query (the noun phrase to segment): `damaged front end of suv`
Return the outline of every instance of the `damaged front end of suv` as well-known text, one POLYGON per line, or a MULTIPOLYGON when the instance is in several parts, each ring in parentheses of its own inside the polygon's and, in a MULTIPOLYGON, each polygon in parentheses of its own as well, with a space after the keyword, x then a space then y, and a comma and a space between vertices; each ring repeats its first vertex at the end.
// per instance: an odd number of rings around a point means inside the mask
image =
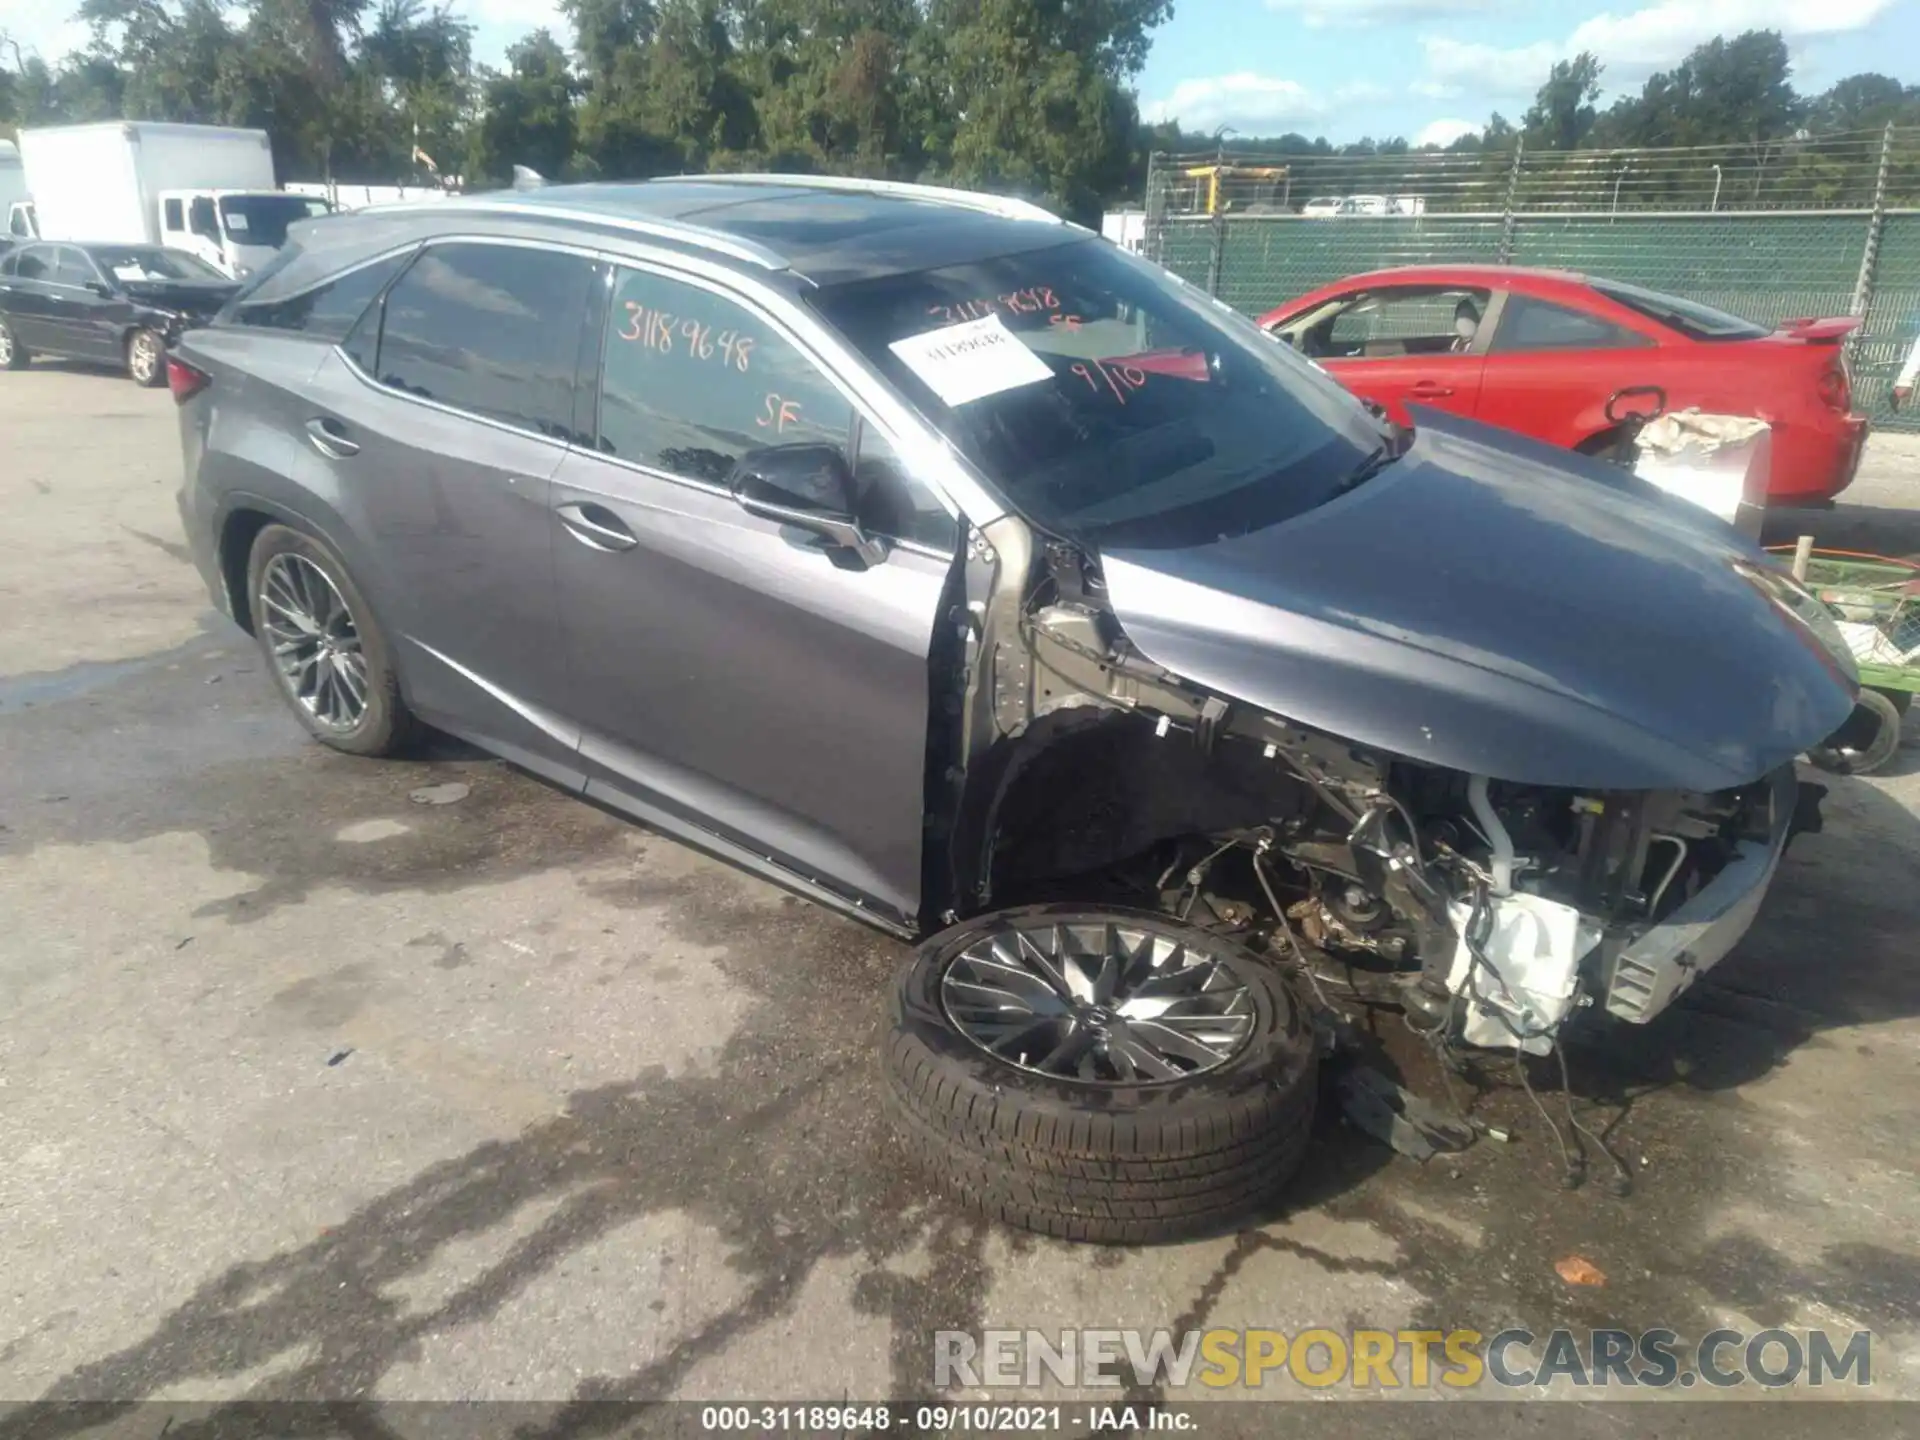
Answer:
POLYGON ((1793 758, 1846 718, 1853 688, 1844 646, 1812 597, 1685 513, 1632 514, 1628 502, 1577 493, 1588 480, 1526 473, 1503 439, 1431 427, 1389 481, 1275 535, 1201 547, 1210 554, 1140 550, 1095 559, 1058 541, 1025 554, 1029 531, 1016 521, 976 542, 964 769, 952 855, 963 913, 1134 885, 1134 898, 1222 925, 1342 953, 1420 1019, 1465 1044, 1548 1053, 1559 1028, 1584 1007, 1643 1024, 1728 953, 1748 928, 1789 840, 1819 826, 1819 788, 1796 780, 1793 758), (1433 605, 1417 631, 1394 623, 1388 598, 1343 613, 1365 583, 1314 558, 1343 549, 1342 530, 1370 536, 1373 573, 1418 608, 1420 557, 1382 554, 1393 532, 1429 540, 1495 509, 1506 484, 1533 486, 1509 540, 1528 556, 1481 585, 1518 591, 1536 570, 1560 591, 1615 588, 1614 635, 1553 662, 1516 637, 1473 634, 1476 612, 1534 631, 1550 596, 1433 605), (1593 539, 1554 508, 1578 502, 1589 526, 1621 514, 1641 527, 1631 547, 1576 557, 1593 539), (1262 599, 1250 575, 1281 576, 1288 595, 1262 599), (1419 508, 1411 527, 1383 513, 1419 508))
MULTIPOLYGON (((1199 300, 1170 286, 1094 298, 1026 343, 1061 360, 1103 344, 1121 355, 1070 361, 1065 385, 1016 378, 977 410, 968 399, 945 406, 947 435, 1024 504, 970 531, 936 665, 928 890, 949 928, 922 946, 897 995, 889 1074, 907 1134, 950 1187, 988 1211, 1049 1232, 1098 1240, 1165 1239, 1247 1219, 1299 1163, 1313 1098, 1327 957, 1371 1000, 1391 999, 1428 1042, 1548 1055, 1579 1015, 1646 1023, 1740 941, 1793 835, 1818 827, 1819 789, 1797 781, 1794 759, 1847 720, 1858 684, 1845 647, 1819 602, 1730 529, 1621 473, 1473 423, 1421 413, 1416 432, 1381 425, 1289 357, 1265 355, 1199 300), (1265 404, 1276 428, 1332 432, 1293 444, 1260 433, 1265 404), (1093 342, 1085 313, 1112 314, 1111 335, 1093 342)), ((1095 290, 1056 253, 1020 263, 1056 276, 1043 300, 1095 290)))

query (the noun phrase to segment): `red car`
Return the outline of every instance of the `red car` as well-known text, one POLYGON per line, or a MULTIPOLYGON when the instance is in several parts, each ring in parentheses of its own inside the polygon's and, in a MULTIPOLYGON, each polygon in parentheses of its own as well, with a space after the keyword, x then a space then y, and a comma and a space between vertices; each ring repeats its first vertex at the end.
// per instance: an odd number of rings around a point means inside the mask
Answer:
POLYGON ((1768 502, 1777 507, 1829 503, 1853 479, 1869 425, 1851 410, 1851 381, 1842 339, 1860 323, 1852 318, 1787 321, 1774 332, 1702 304, 1622 283, 1563 272, 1484 265, 1442 265, 1394 269, 1348 278, 1290 302, 1263 316, 1260 323, 1404 424, 1409 403, 1429 405, 1586 453, 1613 454, 1622 438, 1621 416, 1644 415, 1657 403, 1642 387, 1658 387, 1669 411, 1690 408, 1767 420, 1772 430, 1768 502), (1623 399, 1607 417, 1611 397, 1637 389, 1641 395, 1623 399))

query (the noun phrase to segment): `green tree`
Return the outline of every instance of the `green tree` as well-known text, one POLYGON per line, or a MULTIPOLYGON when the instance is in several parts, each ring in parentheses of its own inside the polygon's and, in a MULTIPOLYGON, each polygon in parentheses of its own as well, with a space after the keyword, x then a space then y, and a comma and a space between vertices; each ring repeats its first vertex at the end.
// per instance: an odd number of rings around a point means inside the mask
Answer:
POLYGON ((548 30, 541 28, 515 44, 507 53, 507 71, 489 76, 484 83, 483 115, 472 131, 467 166, 468 183, 508 180, 514 165, 524 165, 551 179, 561 177, 573 164, 576 134, 574 110, 576 83, 569 69, 567 54, 548 30))
POLYGON ((1104 199, 1124 185, 1138 112, 1129 84, 1145 59, 1152 30, 1170 13, 1170 0, 929 0, 926 23, 919 28, 907 63, 915 78, 908 111, 925 140, 932 169, 960 184, 1038 192, 1077 217, 1093 218, 1104 199))
POLYGON ((1600 80, 1603 68, 1596 55, 1583 51, 1571 60, 1556 61, 1522 122, 1528 146, 1570 151, 1579 147, 1593 128, 1597 115, 1594 103, 1601 93, 1600 80))

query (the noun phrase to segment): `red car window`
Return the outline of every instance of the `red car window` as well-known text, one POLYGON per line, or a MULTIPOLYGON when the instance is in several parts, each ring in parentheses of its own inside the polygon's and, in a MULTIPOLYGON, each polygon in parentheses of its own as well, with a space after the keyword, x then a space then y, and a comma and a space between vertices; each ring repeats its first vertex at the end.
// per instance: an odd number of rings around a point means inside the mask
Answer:
POLYGON ((1495 354, 1547 350, 1627 348, 1652 344, 1646 337, 1599 317, 1534 297, 1513 293, 1509 294, 1491 350, 1495 354))

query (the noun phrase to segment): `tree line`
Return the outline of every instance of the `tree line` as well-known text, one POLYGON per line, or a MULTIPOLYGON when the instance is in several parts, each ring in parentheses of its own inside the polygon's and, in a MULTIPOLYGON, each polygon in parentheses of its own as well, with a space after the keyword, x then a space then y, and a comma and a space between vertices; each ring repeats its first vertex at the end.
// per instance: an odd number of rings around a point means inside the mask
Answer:
POLYGON ((0 42, 0 128, 120 118, 257 126, 270 133, 281 178, 384 183, 458 174, 469 188, 506 181, 517 164, 556 180, 771 168, 890 176, 1023 191, 1085 216, 1144 174, 1143 134, 1132 85, 1171 0, 561 0, 571 33, 536 30, 510 47, 500 68, 475 63, 472 28, 450 4, 410 0, 83 0, 89 44, 57 65, 0 42))
MULTIPOLYGON (((449 3, 407 0, 82 0, 86 47, 53 65, 0 37, 0 128, 118 118, 258 126, 270 133, 281 178, 388 184, 458 176, 468 188, 505 182, 520 164, 553 179, 625 178, 703 170, 779 169, 877 175, 1019 191, 1086 219, 1110 201, 1141 195, 1149 153, 1211 149, 1217 137, 1141 121, 1133 85, 1172 0, 561 0, 569 33, 536 30, 511 46, 499 68, 475 63, 472 28, 449 3)), ((1483 156, 1490 172, 1521 142, 1528 154, 1723 144, 1750 147, 1764 173, 1775 158, 1817 190, 1826 164, 1834 199, 1857 165, 1822 138, 1894 124, 1920 127, 1920 89, 1879 74, 1854 75, 1813 96, 1796 92, 1783 37, 1760 30, 1709 42, 1610 106, 1600 107, 1603 66, 1589 53, 1558 62, 1517 124, 1497 113, 1446 153, 1483 156)), ((1236 152, 1320 159, 1418 154, 1404 137, 1346 143, 1290 134, 1233 138, 1236 152)))

